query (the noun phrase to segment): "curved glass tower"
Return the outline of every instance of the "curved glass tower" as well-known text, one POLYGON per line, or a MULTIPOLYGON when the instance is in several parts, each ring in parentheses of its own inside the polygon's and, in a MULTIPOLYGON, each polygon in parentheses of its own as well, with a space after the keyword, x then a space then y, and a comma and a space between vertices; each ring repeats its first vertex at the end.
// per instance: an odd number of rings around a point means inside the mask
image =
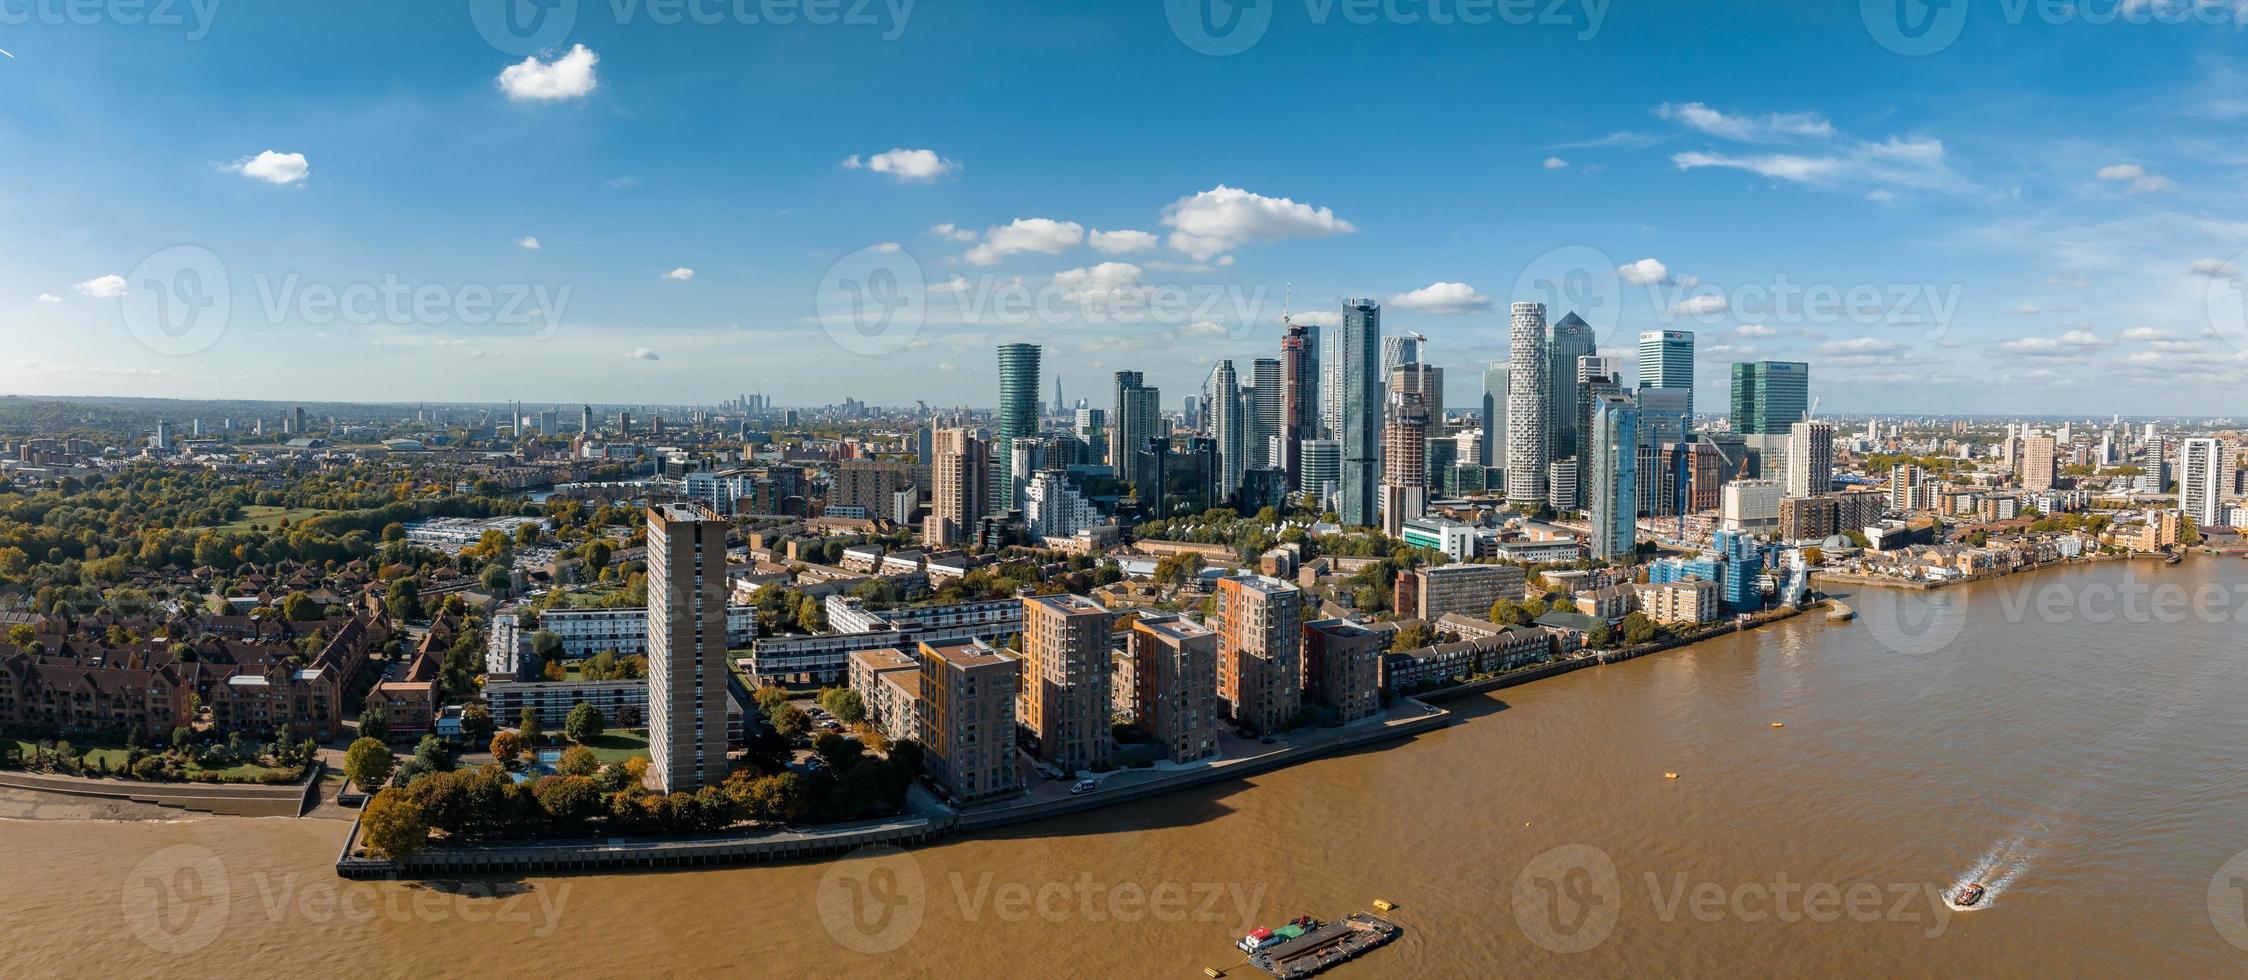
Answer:
POLYGON ((1042 349, 1034 344, 1018 343, 999 346, 998 350, 999 396, 997 424, 998 450, 991 454, 996 471, 994 483, 999 508, 1004 511, 1021 505, 1015 498, 1015 481, 1012 473, 1013 439, 1034 438, 1038 433, 1040 410, 1038 395, 1042 349))

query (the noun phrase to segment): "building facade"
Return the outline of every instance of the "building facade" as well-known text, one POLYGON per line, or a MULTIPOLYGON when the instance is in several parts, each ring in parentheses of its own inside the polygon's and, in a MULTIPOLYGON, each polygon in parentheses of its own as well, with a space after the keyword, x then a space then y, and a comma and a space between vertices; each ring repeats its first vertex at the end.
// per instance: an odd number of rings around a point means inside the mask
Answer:
POLYGON ((690 792, 722 782, 729 771, 727 755, 727 714, 731 706, 726 667, 727 522, 691 503, 650 506, 647 515, 647 594, 650 770, 663 792, 690 792))

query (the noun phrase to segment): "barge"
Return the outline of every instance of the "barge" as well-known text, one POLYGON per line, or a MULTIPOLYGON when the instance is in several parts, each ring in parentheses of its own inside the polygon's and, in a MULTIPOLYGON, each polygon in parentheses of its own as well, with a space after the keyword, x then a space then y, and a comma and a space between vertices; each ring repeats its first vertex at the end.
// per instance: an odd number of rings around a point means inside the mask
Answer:
POLYGON ((1353 913, 1341 919, 1323 922, 1305 915, 1275 930, 1258 929, 1238 944, 1249 953, 1248 962, 1278 980, 1308 977, 1362 955, 1396 938, 1403 931, 1397 924, 1368 913, 1353 913))

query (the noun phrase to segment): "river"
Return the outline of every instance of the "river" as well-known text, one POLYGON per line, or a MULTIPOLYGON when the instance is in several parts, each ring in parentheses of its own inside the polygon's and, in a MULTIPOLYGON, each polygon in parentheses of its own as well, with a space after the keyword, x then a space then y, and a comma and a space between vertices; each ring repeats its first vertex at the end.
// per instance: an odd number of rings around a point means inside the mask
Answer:
POLYGON ((1834 626, 1809 615, 1760 631, 1452 703, 1463 723, 1414 740, 1094 814, 833 864, 437 884, 344 883, 329 870, 345 825, 333 820, 24 821, 0 823, 0 976, 53 976, 677 974, 1185 977, 1240 963, 1230 941, 1248 926, 1396 902, 1400 941, 1336 972, 1341 976, 1592 975, 2210 975, 2241 972, 2248 951, 2248 778, 2248 663, 2243 657, 2248 563, 2203 559, 2175 568, 2126 562, 2058 569, 1931 594, 1856 589, 1860 622, 1834 626), (1979 909, 1955 912, 1941 898, 1969 879, 1990 887, 1979 909))

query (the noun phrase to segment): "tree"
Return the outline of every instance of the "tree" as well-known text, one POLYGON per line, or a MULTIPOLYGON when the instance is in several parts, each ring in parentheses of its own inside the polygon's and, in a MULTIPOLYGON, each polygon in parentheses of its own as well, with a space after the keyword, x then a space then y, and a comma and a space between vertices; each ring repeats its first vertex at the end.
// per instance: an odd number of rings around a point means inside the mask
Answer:
POLYGON ((502 596, 506 595, 512 586, 512 575, 505 566, 495 564, 485 567, 480 576, 480 582, 487 591, 502 596))
POLYGON ((37 639, 37 633, 34 627, 26 623, 18 623, 9 627, 8 636, 10 644, 20 649, 27 647, 37 639))
POLYGON ((489 749, 496 761, 502 765, 513 765, 519 758, 524 750, 521 738, 514 731, 500 731, 491 738, 489 749))
POLYGON ((411 856, 426 844, 429 827, 421 807, 408 798, 405 791, 394 788, 384 788, 368 801, 361 818, 361 835, 371 853, 395 860, 411 856))
POLYGON ((362 737, 351 743, 345 754, 344 772, 352 784, 361 788, 380 787, 386 783, 395 768, 396 760, 386 745, 372 738, 362 737))
POLYGON ((387 741, 388 732, 386 707, 371 693, 363 705, 359 719, 359 735, 363 738, 372 739, 379 742, 387 741))
POLYGON ((1432 630, 1424 623, 1414 623, 1396 631, 1392 638, 1391 649, 1399 651, 1414 650, 1434 645, 1435 638, 1432 630))
POLYGON ((859 693, 848 688, 830 688, 821 692, 819 702, 823 709, 844 725, 856 725, 865 720, 866 714, 863 700, 859 693))
POLYGON ((1520 601, 1509 598, 1503 598, 1496 601, 1490 609, 1489 616, 1491 622, 1503 625, 1528 625, 1535 617, 1529 614, 1527 607, 1520 601))
POLYGON ((463 736, 472 744, 487 742, 493 733, 495 726, 488 707, 482 703, 468 705, 462 710, 461 724, 463 736))
POLYGON ((294 622, 316 621, 324 618, 324 608, 308 595, 301 592, 293 592, 284 598, 281 608, 284 619, 294 622))
POLYGON ((517 727, 520 739, 525 747, 537 747, 543 739, 544 735, 539 716, 534 708, 526 705, 520 714, 517 727))
POLYGON ((833 771, 840 772, 850 768, 862 759, 865 747, 860 743, 836 732, 821 732, 813 738, 813 750, 833 771))
POLYGON ((423 618, 424 612, 420 597, 420 586, 418 581, 410 576, 393 581, 385 598, 385 610, 395 619, 405 622, 423 618))
POLYGON ((596 755, 588 748, 582 745, 577 745, 565 750, 558 761, 556 768, 558 773, 564 776, 592 776, 599 772, 601 765, 596 755))
POLYGON ((572 741, 581 745, 601 735, 605 728, 606 720, 598 709, 590 703, 581 702, 572 708, 565 720, 564 733, 572 741))
POLYGON ((1626 615, 1622 623, 1625 641, 1633 646, 1651 642, 1659 636, 1661 627, 1643 613, 1635 611, 1626 615))
POLYGON ((432 771, 446 771, 453 768, 454 761, 450 747, 432 733, 422 737, 417 744, 414 759, 432 771))
POLYGON ((776 732, 785 738, 793 738, 811 729, 811 721, 807 713, 792 705, 787 705, 776 715, 771 717, 771 722, 776 732))
POLYGON ((1587 634, 1586 645, 1595 649, 1605 649, 1613 646, 1614 642, 1613 630, 1605 623, 1598 623, 1587 634))

